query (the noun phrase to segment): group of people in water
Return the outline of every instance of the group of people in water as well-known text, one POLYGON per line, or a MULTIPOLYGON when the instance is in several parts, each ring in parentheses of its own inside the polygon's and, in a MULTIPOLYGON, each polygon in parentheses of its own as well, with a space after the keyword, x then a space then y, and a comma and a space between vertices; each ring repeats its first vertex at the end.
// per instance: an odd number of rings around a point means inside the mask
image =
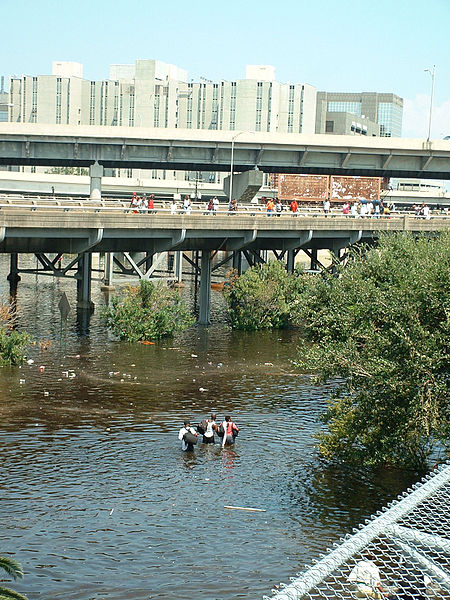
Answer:
POLYGON ((215 444, 215 436, 221 439, 221 447, 233 445, 239 432, 237 425, 232 421, 230 416, 226 416, 223 422, 218 422, 216 414, 212 413, 210 418, 206 418, 197 425, 195 430, 191 425, 190 420, 185 420, 183 426, 179 431, 178 438, 181 442, 181 449, 184 451, 193 451, 194 447, 197 443, 200 435, 204 444, 215 444))

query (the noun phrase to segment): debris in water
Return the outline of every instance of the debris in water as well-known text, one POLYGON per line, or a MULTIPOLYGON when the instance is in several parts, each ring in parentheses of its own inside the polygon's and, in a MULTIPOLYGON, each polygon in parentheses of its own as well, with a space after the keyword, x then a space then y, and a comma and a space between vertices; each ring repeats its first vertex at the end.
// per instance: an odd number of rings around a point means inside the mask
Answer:
POLYGON ((25 384, 25 379, 20 379, 19 382, 21 385, 25 384))
POLYGON ((244 507, 232 506, 226 505, 228 506, 224 506, 225 509, 236 510, 248 511, 257 512, 266 512, 266 509, 252 508, 244 507))
POLYGON ((195 354, 191 354, 191 357, 196 358, 199 356, 195 354))
POLYGON ((49 396, 49 392, 48 391, 44 391, 43 394, 45 397, 49 396))
POLYGON ((207 392, 208 390, 208 389, 201 387, 199 389, 200 392, 207 392))
POLYGON ((110 517, 113 513, 114 511, 114 508, 112 508, 109 513, 110 517))
POLYGON ((223 363, 218 363, 217 367, 220 368, 223 366, 223 363))
POLYGON ((150 342, 152 341, 143 340, 145 341, 141 341, 142 344, 147 345, 155 345, 155 342, 150 342))
POLYGON ((44 372, 45 368, 45 366, 41 365, 40 367, 39 365, 39 370, 41 373, 44 372))
POLYGON ((28 365, 32 365, 34 362, 34 360, 33 359, 29 359, 26 361, 28 365))

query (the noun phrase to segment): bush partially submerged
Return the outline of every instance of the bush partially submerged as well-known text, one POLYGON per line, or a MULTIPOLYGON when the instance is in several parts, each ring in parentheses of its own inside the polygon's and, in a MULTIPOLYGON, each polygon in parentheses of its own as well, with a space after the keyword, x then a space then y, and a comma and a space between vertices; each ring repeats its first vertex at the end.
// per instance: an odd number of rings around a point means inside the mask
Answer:
POLYGON ((324 420, 328 427, 320 437, 320 452, 324 457, 355 463, 424 467, 431 452, 437 446, 450 455, 450 233, 443 233, 433 238, 400 234, 383 236, 377 248, 352 250, 350 263, 341 269, 338 278, 313 278, 308 280, 297 309, 298 321, 302 325, 303 341, 299 354, 299 364, 303 370, 315 372, 320 383, 337 377, 342 382, 331 398, 324 420))
POLYGON ((31 336, 24 332, 19 332, 14 329, 16 325, 16 318, 14 313, 10 304, 1 301, 0 306, 0 364, 5 365, 12 365, 22 363, 25 357, 25 352, 27 347, 31 341, 31 336))
POLYGON ((154 340, 173 335, 175 332, 184 330, 194 322, 185 303, 181 298, 179 292, 162 283, 155 284, 142 279, 138 287, 128 287, 122 295, 113 296, 110 305, 103 308, 102 313, 108 328, 121 339, 131 342, 154 340))
POLYGON ((292 323, 292 314, 295 309, 299 294, 303 284, 297 272, 293 274, 288 273, 281 262, 275 260, 263 265, 252 267, 239 277, 232 276, 229 281, 225 293, 230 321, 233 328, 243 330, 257 330, 275 328, 286 328, 292 323))

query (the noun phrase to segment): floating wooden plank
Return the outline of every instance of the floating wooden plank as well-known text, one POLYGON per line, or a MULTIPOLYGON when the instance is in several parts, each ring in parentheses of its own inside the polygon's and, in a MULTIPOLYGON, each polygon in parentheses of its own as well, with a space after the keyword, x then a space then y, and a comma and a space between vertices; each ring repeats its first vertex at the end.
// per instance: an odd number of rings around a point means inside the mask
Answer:
POLYGON ((230 506, 226 505, 228 506, 224 506, 225 509, 236 510, 248 511, 255 512, 266 512, 266 510, 265 509, 253 508, 246 507, 230 506))

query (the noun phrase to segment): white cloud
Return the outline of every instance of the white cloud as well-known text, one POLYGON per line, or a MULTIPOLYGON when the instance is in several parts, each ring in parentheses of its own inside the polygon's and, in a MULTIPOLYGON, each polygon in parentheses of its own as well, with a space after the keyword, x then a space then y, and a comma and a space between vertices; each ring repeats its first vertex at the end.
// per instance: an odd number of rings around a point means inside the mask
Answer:
MULTIPOLYGON (((402 136, 408 138, 427 138, 428 134, 430 107, 430 96, 425 94, 421 94, 412 99, 404 99, 403 120, 402 136)), ((436 139, 441 139, 446 136, 450 135, 450 98, 439 105, 433 104, 431 138, 436 139)))

